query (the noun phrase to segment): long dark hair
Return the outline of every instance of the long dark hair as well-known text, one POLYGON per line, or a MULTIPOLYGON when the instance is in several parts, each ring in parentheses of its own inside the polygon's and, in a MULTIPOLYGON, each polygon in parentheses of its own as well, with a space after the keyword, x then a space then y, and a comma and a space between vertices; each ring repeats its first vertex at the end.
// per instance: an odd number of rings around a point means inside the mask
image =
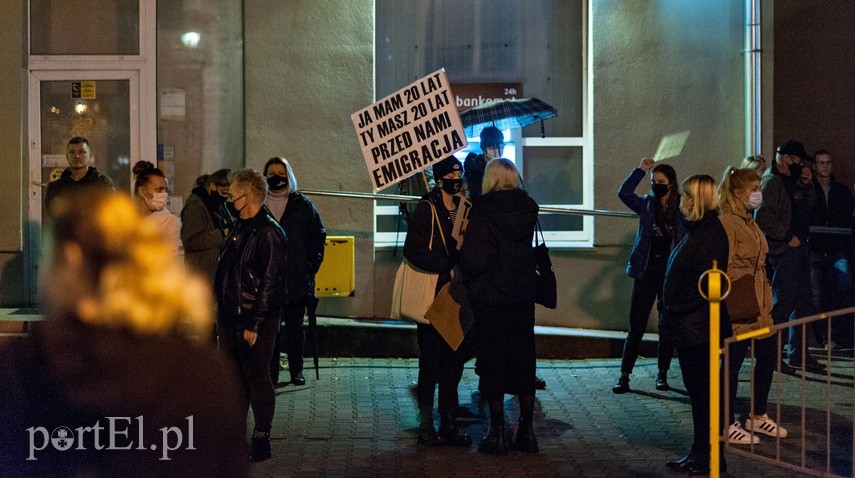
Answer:
MULTIPOLYGON (((667 203, 662 210, 663 217, 669 225, 673 225, 676 220, 676 216, 679 209, 680 194, 678 188, 676 171, 673 167, 667 164, 659 164, 652 169, 651 176, 658 172, 663 174, 668 179, 669 195, 667 203)), ((657 201, 658 205, 662 204, 657 201)))

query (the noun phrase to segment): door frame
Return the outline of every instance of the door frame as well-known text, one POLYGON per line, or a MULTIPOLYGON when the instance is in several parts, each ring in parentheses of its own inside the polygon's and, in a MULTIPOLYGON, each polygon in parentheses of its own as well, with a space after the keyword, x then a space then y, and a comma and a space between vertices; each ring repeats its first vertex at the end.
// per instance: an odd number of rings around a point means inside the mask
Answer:
POLYGON ((86 81, 125 80, 129 82, 128 98, 129 106, 129 137, 130 141, 129 162, 131 167, 142 158, 142 136, 140 76, 140 70, 129 69, 127 70, 33 70, 29 72, 28 97, 28 144, 27 217, 29 244, 27 262, 28 273, 31 278, 29 292, 31 303, 38 303, 38 282, 40 263, 43 255, 41 250, 43 217, 42 210, 44 188, 46 184, 41 177, 42 171, 41 131, 41 81, 86 81))

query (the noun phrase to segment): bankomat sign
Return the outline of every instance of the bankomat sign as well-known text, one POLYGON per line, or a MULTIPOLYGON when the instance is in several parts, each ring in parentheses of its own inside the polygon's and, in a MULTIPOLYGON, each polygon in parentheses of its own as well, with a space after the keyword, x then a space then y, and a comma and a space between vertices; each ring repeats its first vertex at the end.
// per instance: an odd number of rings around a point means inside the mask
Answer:
POLYGON ((487 103, 499 101, 504 101, 522 98, 523 94, 522 83, 452 83, 451 88, 454 93, 454 103, 459 112, 487 103))

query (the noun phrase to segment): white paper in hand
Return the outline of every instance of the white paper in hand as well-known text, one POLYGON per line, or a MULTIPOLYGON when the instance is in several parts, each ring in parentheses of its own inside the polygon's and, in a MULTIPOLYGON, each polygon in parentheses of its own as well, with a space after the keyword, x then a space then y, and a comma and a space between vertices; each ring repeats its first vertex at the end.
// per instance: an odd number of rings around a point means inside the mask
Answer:
POLYGON ((680 154, 690 133, 689 131, 684 131, 682 132, 676 133, 664 136, 661 140, 653 159, 657 162, 669 158, 677 156, 680 154))

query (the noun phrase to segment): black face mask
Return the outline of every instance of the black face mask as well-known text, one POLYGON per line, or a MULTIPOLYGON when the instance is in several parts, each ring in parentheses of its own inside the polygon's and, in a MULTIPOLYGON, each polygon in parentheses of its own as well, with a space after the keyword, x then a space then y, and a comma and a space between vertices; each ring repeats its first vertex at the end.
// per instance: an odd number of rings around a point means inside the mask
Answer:
POLYGON ((235 207, 234 202, 230 201, 228 201, 224 204, 226 204, 226 208, 229 213, 232 217, 236 219, 239 218, 240 213, 238 209, 235 207))
POLYGON ((275 191, 280 191, 288 188, 288 178, 278 175, 274 175, 267 178, 267 183, 270 190, 275 191))
POLYGON ((215 190, 209 194, 212 203, 216 205, 220 205, 224 203, 225 202, 227 198, 225 197, 220 194, 215 190))
POLYGON ((669 185, 665 184, 653 184, 652 189, 653 195, 657 198, 661 198, 668 194, 669 189, 670 189, 669 185))
POLYGON ((445 192, 452 195, 456 194, 461 191, 462 179, 445 179, 444 177, 441 181, 441 189, 445 192))
POLYGON ((790 175, 790 177, 794 179, 798 179, 801 175, 802 167, 802 165, 793 163, 788 166, 790 175))

